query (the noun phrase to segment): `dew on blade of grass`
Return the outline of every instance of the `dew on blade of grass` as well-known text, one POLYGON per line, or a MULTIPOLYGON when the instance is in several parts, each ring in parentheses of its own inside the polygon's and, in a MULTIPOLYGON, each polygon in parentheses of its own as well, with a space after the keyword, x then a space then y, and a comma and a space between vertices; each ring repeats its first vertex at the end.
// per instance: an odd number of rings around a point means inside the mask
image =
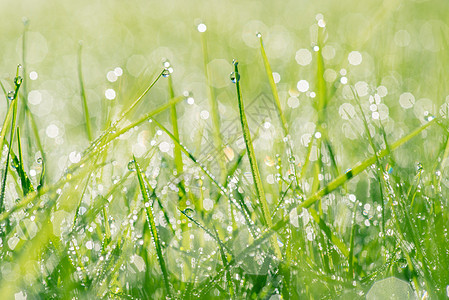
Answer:
POLYGON ((431 114, 427 111, 425 111, 424 114, 424 120, 429 122, 433 120, 434 118, 435 120, 435 116, 431 114))
POLYGON ((23 80, 23 78, 19 75, 20 76, 16 76, 14 80, 14 82, 16 86, 20 86, 22 84, 23 80))
POLYGON ((187 208, 183 210, 183 213, 188 216, 190 216, 190 217, 194 215, 195 213, 194 209, 190 208, 187 208))
POLYGON ((7 93, 7 97, 9 100, 13 100, 15 97, 15 92, 14 91, 10 91, 7 93))
POLYGON ((416 165, 416 171, 419 172, 423 170, 423 166, 421 162, 417 162, 416 165))
POLYGON ((169 77, 170 76, 170 72, 168 68, 165 68, 162 72, 162 76, 165 77, 169 77))
POLYGON ((235 72, 231 72, 230 77, 231 81, 234 83, 238 82, 240 79, 240 74, 237 73, 237 75, 235 72))
POLYGON ((261 38, 262 36, 263 35, 259 32, 256 32, 256 37, 261 38))
POLYGON ((294 164, 296 160, 295 156, 293 155, 292 154, 289 158, 289 163, 294 164))
POLYGON ((136 165, 134 160, 131 160, 128 164, 127 166, 128 170, 132 172, 136 170, 136 165))

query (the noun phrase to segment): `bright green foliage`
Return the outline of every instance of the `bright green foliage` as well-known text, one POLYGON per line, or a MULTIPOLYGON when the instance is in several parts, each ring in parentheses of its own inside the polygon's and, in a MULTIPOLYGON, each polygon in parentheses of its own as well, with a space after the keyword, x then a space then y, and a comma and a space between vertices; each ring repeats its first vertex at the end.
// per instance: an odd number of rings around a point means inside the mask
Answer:
MULTIPOLYGON (((24 20, 23 30, 3 30, 0 85, 4 95, 0 100, 0 299, 182 299, 362 299, 381 296, 397 287, 404 295, 421 299, 443 299, 449 297, 449 187, 448 174, 449 141, 448 54, 449 27, 445 13, 449 7, 445 1, 384 1, 376 4, 346 0, 303 3, 292 1, 266 3, 213 1, 199 5, 166 2, 129 4, 117 2, 101 13, 95 3, 53 4, 63 18, 48 15, 49 4, 29 5, 38 18, 44 14, 46 22, 24 20), (13 75, 11 62, 20 59, 21 65, 13 75), (202 7, 204 23, 195 18, 202 7)), ((0 7, 9 12, 21 11, 17 4, 4 2, 0 7)))

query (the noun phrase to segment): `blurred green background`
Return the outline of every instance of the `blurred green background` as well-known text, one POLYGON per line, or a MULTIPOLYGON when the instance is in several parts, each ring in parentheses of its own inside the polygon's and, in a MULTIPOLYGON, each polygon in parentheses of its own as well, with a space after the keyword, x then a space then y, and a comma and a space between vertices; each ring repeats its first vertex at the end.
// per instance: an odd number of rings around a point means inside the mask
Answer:
MULTIPOLYGON (((447 17, 449 1, 403 1, 388 1, 185 1, 1 1, 0 8, 2 15, 0 43, 2 50, 0 61, 0 78, 6 87, 10 86, 17 64, 22 62, 23 17, 29 19, 29 30, 27 34, 28 52, 26 56, 27 72, 37 72, 37 79, 31 81, 27 73, 27 91, 32 95, 29 105, 37 120, 46 150, 58 157, 53 168, 62 171, 67 165, 68 154, 74 150, 81 151, 87 144, 87 139, 83 139, 83 121, 77 71, 77 55, 80 40, 83 44, 83 70, 90 112, 97 132, 105 127, 102 115, 106 109, 105 91, 112 88, 118 96, 109 103, 117 107, 128 105, 161 69, 163 58, 169 59, 174 69, 173 78, 176 93, 193 92, 194 104, 180 107, 181 136, 189 136, 197 124, 210 122, 200 116, 201 111, 208 110, 207 94, 198 24, 205 22, 212 80, 224 119, 232 119, 237 115, 234 91, 228 78, 233 57, 239 59, 241 66, 243 94, 247 102, 262 93, 270 93, 258 48, 257 30, 263 34, 266 50, 274 72, 280 75, 278 86, 283 106, 289 115, 291 129, 296 144, 301 146, 300 137, 313 132, 311 98, 297 90, 298 80, 307 80, 310 84, 309 92, 314 90, 315 58, 308 60, 316 40, 317 20, 324 18, 326 25, 326 46, 323 51, 329 82, 339 77, 341 68, 346 69, 350 85, 361 81, 359 88, 371 91, 383 86, 382 102, 388 116, 383 116, 387 129, 396 139, 423 121, 423 111, 438 113, 449 92, 444 82, 447 77, 447 68, 442 68, 449 56, 445 48, 445 38, 449 32, 447 17), (348 54, 357 50, 363 57, 361 65, 348 64, 348 54), (107 80, 107 73, 120 66, 125 73, 114 82, 107 80), (400 95, 407 92, 403 101, 413 98, 414 105, 406 109, 399 104, 400 95)), ((346 144, 357 137, 357 123, 352 127, 336 113, 351 96, 348 90, 339 94, 332 100, 330 121, 345 132, 344 136, 337 134, 339 143, 346 144)), ((167 100, 166 86, 162 83, 155 86, 147 105, 153 107, 167 100)), ((363 102, 368 103, 368 93, 361 93, 363 102)), ((0 101, 1 113, 5 112, 5 101, 0 101)), ((353 114, 352 108, 345 107, 353 114)))

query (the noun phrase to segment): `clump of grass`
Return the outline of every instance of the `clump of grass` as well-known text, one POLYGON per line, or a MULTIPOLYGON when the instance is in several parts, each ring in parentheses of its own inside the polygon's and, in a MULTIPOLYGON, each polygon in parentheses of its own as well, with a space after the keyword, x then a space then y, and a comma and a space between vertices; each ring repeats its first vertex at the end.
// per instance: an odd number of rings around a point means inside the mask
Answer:
POLYGON ((368 142, 372 153, 365 153, 360 161, 352 166, 344 165, 344 152, 335 146, 339 138, 330 127, 331 108, 342 99, 344 85, 324 80, 326 66, 321 50, 325 44, 323 31, 319 31, 314 75, 317 98, 313 102, 315 127, 313 136, 303 150, 294 132, 294 116, 285 112, 260 33, 260 51, 279 126, 274 126, 273 146, 259 148, 261 128, 252 134, 242 91, 248 77, 239 72, 238 63, 234 61, 231 75, 236 91, 232 104, 238 115, 239 135, 243 148, 222 140, 219 110, 208 68, 209 60, 205 37, 202 32, 203 55, 215 146, 222 153, 224 146, 236 153, 235 158, 220 162, 218 170, 211 169, 189 149, 200 149, 184 135, 178 109, 184 109, 184 96, 176 96, 176 81, 172 79, 166 65, 136 98, 116 100, 127 103, 115 118, 108 110, 103 132, 97 135, 92 125, 82 73, 81 46, 79 50, 78 73, 85 134, 90 142, 78 161, 69 165, 63 174, 53 180, 44 180, 46 161, 40 163, 40 176, 31 176, 33 150, 24 151, 24 144, 44 155, 37 123, 28 109, 25 115, 34 134, 23 135, 25 121, 17 122, 18 102, 26 99, 18 94, 23 80, 17 70, 12 93, 2 85, 8 105, 0 135, 2 166, 0 213, 1 237, 0 294, 8 299, 21 292, 32 298, 178 298, 269 299, 273 296, 288 299, 311 298, 362 298, 378 279, 394 276, 407 281, 418 296, 446 297, 449 276, 448 201, 444 170, 449 152, 449 138, 446 119, 429 116, 416 128, 393 140, 381 122, 366 118, 364 100, 352 89, 363 131, 359 143, 368 142), (401 165, 394 160, 396 151, 404 151, 404 145, 433 132, 444 137, 432 155, 437 163, 417 168, 401 165), (143 153, 130 153, 128 142, 142 132, 152 137, 143 153), (168 84, 168 99, 157 107, 151 94, 154 86, 163 80, 168 84), (269 184, 265 175, 276 175, 277 180, 269 184), (312 160, 313 148, 319 149, 312 160), (164 121, 165 114, 169 114, 169 122, 164 121), (171 142, 168 148, 161 143, 171 142))

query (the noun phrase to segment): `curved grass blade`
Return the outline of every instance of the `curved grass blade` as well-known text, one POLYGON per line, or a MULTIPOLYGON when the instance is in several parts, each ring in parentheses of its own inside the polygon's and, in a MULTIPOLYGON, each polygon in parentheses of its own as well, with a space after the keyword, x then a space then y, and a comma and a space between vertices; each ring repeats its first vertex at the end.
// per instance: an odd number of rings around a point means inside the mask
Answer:
POLYGON ((150 206, 150 199, 141 173, 140 168, 135 157, 133 157, 140 187, 142 196, 144 200, 148 224, 149 224, 158 259, 159 265, 160 265, 164 280, 165 288, 168 296, 172 295, 171 294, 168 274, 164 258, 162 253, 162 249, 153 214, 152 209, 150 206))

